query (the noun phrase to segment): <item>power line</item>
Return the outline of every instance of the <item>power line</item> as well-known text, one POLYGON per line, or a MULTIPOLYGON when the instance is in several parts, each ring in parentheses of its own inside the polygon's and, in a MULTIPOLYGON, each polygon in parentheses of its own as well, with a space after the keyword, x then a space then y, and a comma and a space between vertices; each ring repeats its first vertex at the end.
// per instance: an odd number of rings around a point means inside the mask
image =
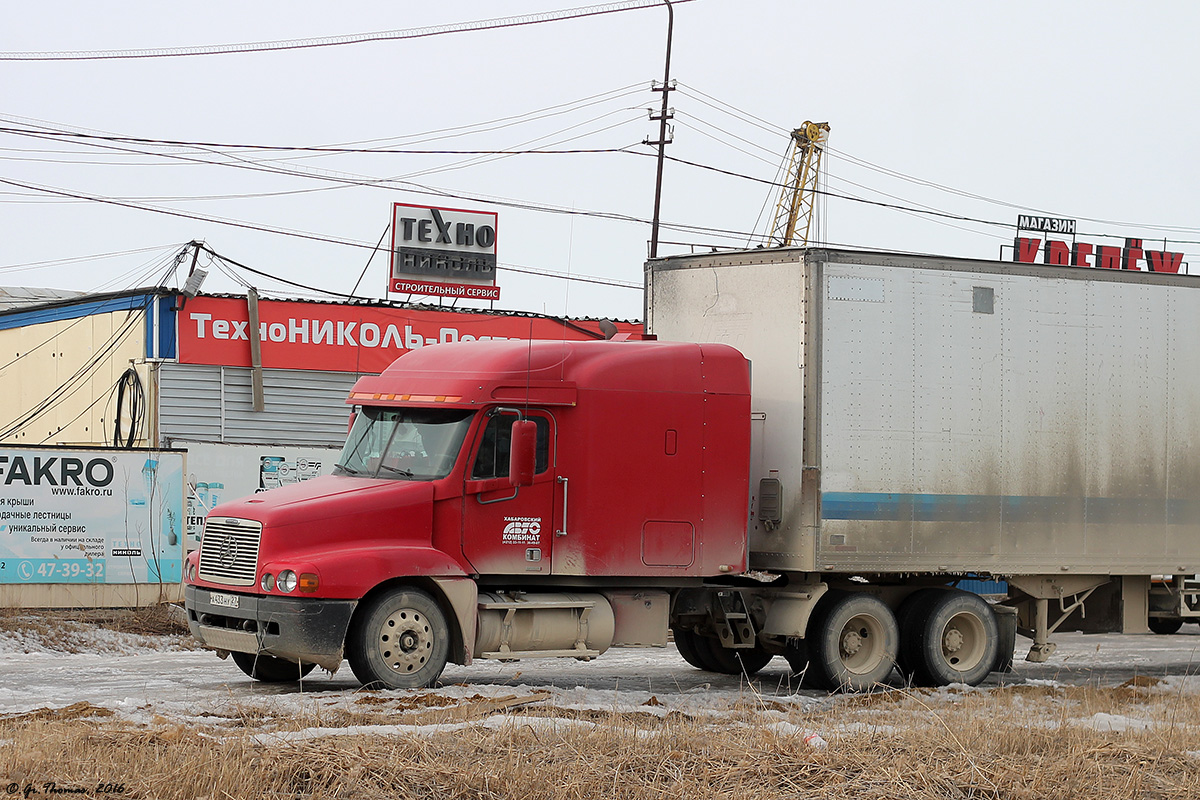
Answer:
POLYGON ((99 203, 182 218, 283 235, 293 236, 298 238, 357 247, 371 247, 367 244, 334 237, 260 225, 206 215, 194 214, 171 209, 130 202, 117 199, 62 190, 0 178, 0 184, 76 199, 93 201, 99 203))
POLYGON ((581 275, 577 273, 567 273, 521 266, 509 263, 499 263, 498 266, 508 271, 564 280, 622 288, 642 290, 644 288, 643 284, 639 283, 581 275))
POLYGON ((40 269, 45 267, 58 266, 85 261, 92 261, 128 255, 165 250, 169 248, 174 252, 176 245, 157 246, 72 257, 0 266, 0 271, 20 271, 40 269))
MULTIPOLYGON (((407 142, 407 146, 504 129, 517 125, 572 113, 599 104, 631 95, 641 83, 627 85, 589 96, 483 122, 437 129, 411 134, 323 145, 325 152, 259 160, 264 161, 289 161, 322 157, 342 151, 369 154, 380 152, 379 142, 407 142), (351 148, 353 144, 362 149, 351 148)), ((16 115, 0 114, 0 119, 13 124, 20 124, 39 129, 36 133, 71 132, 76 134, 98 136, 117 136, 110 132, 79 128, 16 115)), ((0 148, 0 151, 52 154, 67 154, 64 150, 9 148, 0 148)), ((77 160, 48 159, 49 163, 91 163, 104 164, 108 162, 81 162, 77 160)), ((159 155, 145 151, 118 150, 125 155, 159 155)))
MULTIPOLYGON (((184 57, 308 49, 420 38, 474 31, 526 26, 643 9, 662 6, 661 0, 626 0, 622 2, 553 11, 513 17, 499 18, 460 23, 339 36, 206 46, 125 50, 72 51, 54 52, 16 52, 0 53, 0 61, 84 61, 184 57)), ((692 0, 674 0, 675 4, 692 0)))
POLYGON ((56 130, 32 131, 18 128, 0 127, 0 133, 4 133, 56 140, 90 140, 126 144, 149 145, 235 151, 244 150, 341 154, 474 155, 569 155, 615 152, 621 151, 613 148, 552 150, 538 149, 429 149, 357 148, 311 146, 288 146, 203 142, 92 134, 56 130))

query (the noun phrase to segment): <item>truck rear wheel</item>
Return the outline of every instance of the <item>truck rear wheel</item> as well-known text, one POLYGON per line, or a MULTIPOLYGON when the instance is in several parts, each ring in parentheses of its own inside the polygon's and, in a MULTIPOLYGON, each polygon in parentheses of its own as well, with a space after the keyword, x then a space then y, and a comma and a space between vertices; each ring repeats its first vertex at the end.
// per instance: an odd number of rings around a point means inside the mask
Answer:
POLYGON ((939 592, 939 588, 926 588, 915 591, 902 601, 896 613, 900 636, 900 640, 897 657, 897 667, 903 677, 910 682, 915 681, 916 659, 911 645, 919 636, 918 631, 914 628, 915 610, 921 607, 928 597, 939 592))
POLYGON ((760 647, 731 649, 723 647, 718 640, 697 633, 689 629, 678 628, 673 631, 676 645, 681 655, 688 664, 705 671, 731 675, 744 674, 748 676, 756 674, 774 657, 760 647))
POLYGON ((247 676, 266 683, 282 683, 299 681, 316 667, 314 663, 296 662, 267 655, 238 652, 231 652, 232 660, 247 676))
POLYGON ((702 646, 707 645, 711 662, 715 666, 710 670, 723 674, 734 675, 743 674, 748 677, 757 673, 774 657, 760 647, 731 649, 725 647, 716 639, 702 637, 702 646))
POLYGON ((698 669, 706 671, 713 671, 707 658, 702 655, 699 642, 702 638, 692 630, 684 628, 673 628, 674 641, 681 656, 688 664, 698 669))
POLYGON ((809 626, 809 669, 825 688, 852 691, 866 690, 886 681, 896 662, 899 637, 898 625, 892 611, 879 598, 860 592, 830 592, 823 598, 809 626))
POLYGON ((930 686, 942 686, 954 683, 976 685, 984 680, 996 664, 999 644, 999 628, 995 616, 987 602, 977 595, 966 591, 947 589, 920 595, 908 616, 902 642, 903 661, 917 683, 930 686))
POLYGON ((351 627, 347 643, 347 657, 354 676, 368 688, 405 689, 430 687, 436 682, 447 662, 449 649, 449 630, 444 614, 430 595, 418 589, 408 588, 386 593, 375 599, 351 627))

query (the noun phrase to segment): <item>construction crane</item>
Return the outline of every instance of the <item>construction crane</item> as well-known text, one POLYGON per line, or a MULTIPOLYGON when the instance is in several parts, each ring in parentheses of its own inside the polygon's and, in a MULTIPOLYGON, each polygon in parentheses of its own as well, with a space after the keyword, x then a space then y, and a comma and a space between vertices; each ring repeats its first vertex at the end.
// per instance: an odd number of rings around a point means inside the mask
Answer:
POLYGON ((783 187, 780 193, 769 241, 769 245, 782 247, 807 245, 813 221, 817 186, 824 149, 830 130, 828 123, 807 121, 799 128, 792 131, 783 187))

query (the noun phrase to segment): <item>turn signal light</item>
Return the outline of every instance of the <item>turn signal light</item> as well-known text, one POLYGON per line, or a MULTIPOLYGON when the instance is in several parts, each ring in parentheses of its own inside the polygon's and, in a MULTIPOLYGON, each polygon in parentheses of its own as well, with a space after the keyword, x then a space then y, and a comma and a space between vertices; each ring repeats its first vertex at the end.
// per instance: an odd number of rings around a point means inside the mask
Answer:
POLYGON ((302 573, 299 577, 299 591, 309 593, 315 592, 318 589, 319 581, 318 575, 314 573, 302 573))

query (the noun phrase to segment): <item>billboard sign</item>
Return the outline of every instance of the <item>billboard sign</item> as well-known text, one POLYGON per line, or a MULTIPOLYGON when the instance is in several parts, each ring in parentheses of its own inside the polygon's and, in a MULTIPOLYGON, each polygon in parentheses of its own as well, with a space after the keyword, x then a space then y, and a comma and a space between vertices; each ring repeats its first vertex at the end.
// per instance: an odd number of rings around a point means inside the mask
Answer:
MULTIPOLYGON (((262 367, 267 368, 367 373, 377 374, 409 350, 440 343, 502 339, 534 339, 579 340, 603 337, 597 322, 565 320, 540 316, 521 316, 480 311, 460 311, 288 301, 260 300, 258 304, 262 367)), ((188 300, 178 317, 178 359, 180 363, 247 367, 251 365, 247 300, 199 295, 188 300)), ((620 333, 641 332, 641 324, 615 323, 620 333)))
POLYGON ((1027 230, 1064 235, 1075 236, 1078 221, 1071 219, 1026 215, 1018 215, 1017 230, 1027 230))
POLYGON ((180 582, 184 541, 184 451, 95 449, 0 448, 0 584, 128 584, 180 582))
POLYGON ((1018 235, 1013 242, 1013 260, 1022 263, 1037 263, 1040 255, 1044 264, 1169 273, 1179 273, 1184 264, 1183 253, 1170 251, 1160 250, 1145 248, 1142 239, 1126 238, 1123 248, 1113 245, 1096 245, 1075 240, 1077 227, 1076 220, 1026 215, 1018 215, 1017 227, 1018 235), (1041 238, 1021 236, 1020 232, 1026 230, 1046 234, 1044 246, 1041 238), (1071 242, 1060 239, 1053 236, 1071 237, 1071 242))
POLYGON ((389 291, 450 297, 498 299, 500 290, 495 286, 497 213, 394 203, 392 211, 392 235, 389 291), (440 292, 432 289, 440 283, 448 287, 440 292), (476 294, 467 293, 474 286, 476 294), (484 285, 489 289, 482 294, 484 285))
POLYGON ((187 442, 175 442, 188 450, 187 540, 189 551, 198 547, 205 517, 212 508, 222 502, 247 497, 256 493, 329 474, 340 450, 328 448, 302 448, 277 446, 187 442))

